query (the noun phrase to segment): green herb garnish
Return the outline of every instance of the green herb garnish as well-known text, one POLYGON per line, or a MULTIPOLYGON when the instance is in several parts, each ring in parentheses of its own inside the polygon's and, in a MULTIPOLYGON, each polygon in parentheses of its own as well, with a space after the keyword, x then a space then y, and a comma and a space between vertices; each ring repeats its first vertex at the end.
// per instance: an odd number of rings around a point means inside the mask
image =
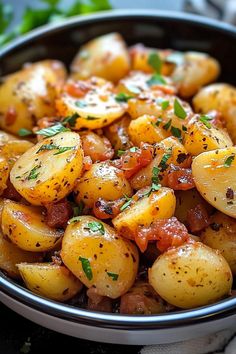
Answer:
POLYGON ((174 103, 174 113, 177 117, 181 119, 185 119, 187 116, 187 114, 183 107, 178 100, 178 99, 175 98, 174 103))
POLYGON ((107 272, 107 275, 112 278, 113 281, 117 281, 117 280, 119 276, 118 274, 110 272, 107 272))
POLYGON ((171 126, 171 131, 172 135, 180 140, 182 139, 181 132, 181 130, 179 128, 171 126))
POLYGON ((81 263, 82 264, 82 268, 85 274, 88 279, 88 280, 92 280, 93 276, 92 270, 91 268, 90 261, 86 258, 84 258, 80 256, 79 259, 79 260, 81 263))
POLYGON ((119 157, 123 155, 126 151, 124 150, 117 150, 117 156, 119 157))
POLYGON ((166 110, 169 106, 169 101, 167 100, 163 101, 161 104, 162 110, 166 110))
POLYGON ((209 116, 205 115, 201 115, 199 119, 209 130, 212 126, 209 122, 210 121, 213 119, 209 116))
POLYGON ((231 155, 228 157, 226 159, 224 163, 224 167, 229 168, 234 160, 235 159, 235 155, 233 155, 235 154, 231 155))
POLYGON ((21 128, 18 132, 18 135, 21 137, 29 136, 33 134, 33 132, 25 128, 21 128))
POLYGON ((41 166, 42 165, 38 165, 36 166, 30 171, 28 176, 27 179, 28 180, 36 179, 38 176, 40 172, 38 172, 38 170, 41 166))
POLYGON ((100 222, 96 222, 97 221, 93 222, 89 222, 88 224, 88 228, 93 232, 98 232, 103 235, 105 234, 105 232, 104 225, 100 222))
POLYGON ((165 171, 168 167, 168 166, 167 162, 170 157, 172 156, 172 152, 168 152, 164 154, 159 164, 160 169, 161 167, 161 172, 165 171))
POLYGON ((70 150, 74 150, 76 147, 77 146, 67 147, 58 147, 60 146, 57 147, 58 151, 52 155, 58 155, 70 150))
POLYGON ((182 126, 182 130, 185 132, 187 132, 187 126, 186 128, 183 124, 182 126))
POLYGON ((162 65, 162 61, 158 53, 154 52, 151 52, 148 57, 148 64, 154 69, 156 73, 160 74, 162 65))
POLYGON ((155 122, 151 122, 151 123, 154 127, 158 127, 162 121, 162 119, 160 116, 155 122))
POLYGON ((74 127, 78 118, 80 117, 79 114, 75 113, 70 116, 65 117, 62 122, 61 124, 64 125, 66 125, 67 122, 71 127, 74 127))
POLYGON ((88 116, 84 119, 91 120, 95 120, 99 119, 99 118, 91 116, 88 116))
POLYGON ((70 131, 70 129, 65 127, 63 124, 59 123, 57 123, 57 124, 50 127, 39 130, 34 134, 38 135, 42 135, 46 137, 51 137, 57 135, 58 133, 70 131))
POLYGON ((130 99, 134 97, 134 96, 129 95, 125 93, 122 92, 120 93, 115 96, 115 100, 118 102, 126 102, 130 99))
POLYGON ((78 100, 76 102, 75 100, 75 105, 80 108, 83 108, 87 106, 87 105, 84 101, 78 100))
POLYGON ((131 152, 135 152, 138 151, 138 148, 136 147, 132 147, 128 150, 131 152))
POLYGON ((160 182, 159 179, 159 175, 160 171, 159 167, 154 166, 152 170, 152 182, 156 184, 158 184, 160 182))
POLYGON ((163 77, 163 76, 157 73, 153 74, 155 75, 151 75, 153 76, 148 80, 145 82, 149 85, 148 86, 160 85, 164 85, 166 84, 166 80, 163 77))
POLYGON ((75 223, 80 221, 80 217, 78 216, 74 216, 76 217, 72 217, 68 222, 68 224, 70 224, 75 223))
POLYGON ((49 150, 54 150, 60 148, 56 145, 52 144, 46 144, 42 145, 37 151, 36 154, 42 151, 49 150))
POLYGON ((83 211, 85 205, 83 201, 81 201, 76 205, 78 206, 73 207, 73 213, 74 217, 76 217, 82 215, 83 211))
POLYGON ((170 127, 172 122, 171 118, 164 126, 163 124, 163 129, 168 130, 170 127))
POLYGON ((126 198, 126 202, 120 207, 120 211, 124 211, 125 209, 129 207, 132 201, 132 196, 131 198, 126 195, 123 196, 126 198))

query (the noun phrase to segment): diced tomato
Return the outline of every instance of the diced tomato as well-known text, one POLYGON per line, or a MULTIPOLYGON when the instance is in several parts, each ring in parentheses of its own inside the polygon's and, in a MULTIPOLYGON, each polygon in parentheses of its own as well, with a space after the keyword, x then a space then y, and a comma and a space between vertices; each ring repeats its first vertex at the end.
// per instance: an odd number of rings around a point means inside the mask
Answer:
POLYGON ((202 230, 208 226, 210 221, 209 222, 209 217, 207 212, 205 208, 202 204, 198 204, 193 208, 187 211, 187 217, 189 228, 191 232, 197 232, 202 230))
POLYGON ((178 167, 179 166, 170 165, 167 175, 167 180, 166 182, 169 187, 175 190, 188 190, 194 188, 195 186, 193 178, 191 169, 178 167))

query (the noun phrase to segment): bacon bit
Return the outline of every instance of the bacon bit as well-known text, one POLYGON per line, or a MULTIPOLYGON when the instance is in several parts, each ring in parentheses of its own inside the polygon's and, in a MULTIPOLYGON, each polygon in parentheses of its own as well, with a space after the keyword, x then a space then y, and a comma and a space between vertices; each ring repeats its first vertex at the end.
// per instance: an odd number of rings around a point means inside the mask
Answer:
POLYGON ((93 162, 92 164, 92 160, 90 156, 85 156, 83 159, 83 172, 87 171, 91 169, 93 162))
POLYGON ((91 310, 99 311, 104 312, 112 312, 112 301, 110 298, 103 296, 97 294, 97 289, 93 287, 92 287, 87 290, 88 301, 88 305, 87 308, 91 310))
POLYGON ((54 203, 46 204, 45 206, 47 210, 46 218, 45 221, 48 226, 54 228, 64 228, 67 224, 68 220, 73 216, 73 210, 70 204, 66 199, 63 199, 58 202, 53 204, 54 203))
POLYGON ((17 191, 14 187, 12 183, 11 183, 9 179, 7 182, 7 187, 4 191, 2 197, 5 198, 15 201, 19 202, 20 201, 22 200, 22 197, 17 191))
POLYGON ((14 107, 9 107, 5 115, 5 122, 6 126, 9 126, 14 124, 16 120, 17 116, 17 113, 14 107))
POLYGON ((187 217, 189 228, 189 230, 192 232, 197 232, 202 230, 208 226, 210 222, 209 219, 209 217, 207 211, 203 205, 199 203, 193 208, 187 211, 187 217))
POLYGON ((90 86, 88 83, 81 81, 78 81, 74 82, 69 82, 65 85, 64 90, 71 96, 76 97, 74 98, 79 98, 84 97, 89 90, 90 90, 90 86))
POLYGON ((152 146, 148 144, 142 143, 140 147, 135 150, 137 151, 132 152, 128 150, 122 155, 120 159, 117 167, 124 171, 124 174, 127 179, 131 178, 134 174, 135 174, 142 168, 146 166, 152 161, 153 155, 153 148, 152 146))
POLYGON ((188 190, 194 188, 195 186, 193 178, 191 169, 182 168, 171 164, 169 167, 167 174, 167 186, 175 190, 188 190))
POLYGON ((135 236, 135 240, 142 253, 147 249, 148 241, 157 241, 157 248, 162 252, 164 252, 171 247, 177 247, 188 241, 190 237, 187 229, 184 224, 178 221, 176 217, 174 217, 167 219, 162 219, 154 221, 150 226, 145 228, 140 226, 139 227, 137 232, 137 236, 135 236))
POLYGON ((96 217, 100 219, 106 219, 113 218, 119 214, 120 212, 120 207, 124 204, 125 200, 125 198, 121 198, 114 201, 108 201, 104 199, 100 198, 94 203, 93 210, 93 212, 96 217))

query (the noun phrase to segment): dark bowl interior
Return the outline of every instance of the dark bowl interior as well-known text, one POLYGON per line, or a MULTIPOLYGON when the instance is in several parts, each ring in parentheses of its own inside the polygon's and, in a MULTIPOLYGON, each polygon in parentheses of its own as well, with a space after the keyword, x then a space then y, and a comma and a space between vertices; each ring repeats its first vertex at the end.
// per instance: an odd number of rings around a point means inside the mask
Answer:
MULTIPOLYGON (((47 58, 58 59, 69 65, 79 46, 90 39, 103 34, 116 31, 123 35, 128 44, 143 43, 148 46, 163 48, 171 48, 183 51, 192 50, 207 52, 220 61, 222 70, 220 79, 229 83, 236 84, 236 75, 234 69, 236 58, 236 30, 231 26, 197 16, 155 11, 137 11, 131 10, 99 14, 71 19, 65 23, 39 29, 11 44, 0 52, 0 66, 1 74, 5 75, 18 69, 26 62, 35 61, 47 58)), ((94 325, 98 324, 109 327, 138 328, 156 328, 195 323, 207 319, 214 319, 228 316, 236 312, 236 297, 223 300, 215 304, 196 309, 167 314, 147 316, 128 316, 112 314, 97 313, 54 302, 33 294, 19 286, 2 274, 0 278, 0 286, 2 291, 15 299, 44 312, 70 320, 84 322, 94 325)))

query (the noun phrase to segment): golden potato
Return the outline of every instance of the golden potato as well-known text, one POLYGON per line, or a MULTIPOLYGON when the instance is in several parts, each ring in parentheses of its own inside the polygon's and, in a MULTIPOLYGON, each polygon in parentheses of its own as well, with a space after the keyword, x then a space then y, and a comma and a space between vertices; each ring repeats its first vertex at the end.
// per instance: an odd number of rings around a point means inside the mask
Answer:
POLYGON ((10 172, 9 164, 8 163, 5 157, 0 155, 0 195, 2 195, 4 191, 7 187, 7 182, 10 172))
POLYGON ((176 199, 174 193, 172 189, 163 187, 160 190, 152 192, 137 201, 132 205, 127 208, 115 217, 112 221, 115 228, 119 233, 124 234, 128 238, 133 239, 138 226, 149 226, 153 222, 158 219, 169 218, 173 216, 175 209, 176 203, 176 199))
POLYGON ((203 88, 197 93, 193 99, 193 105, 196 112, 206 113, 212 110, 217 110, 221 112, 224 120, 226 124, 226 127, 235 145, 236 143, 236 88, 228 84, 222 83, 212 84, 207 86, 203 88))
POLYGON ((108 138, 116 152, 119 150, 125 150, 131 147, 132 145, 129 139, 128 131, 128 127, 130 123, 131 119, 128 115, 124 115, 122 118, 108 126, 103 129, 104 133, 104 135, 108 138))
POLYGON ((71 298, 77 294, 82 289, 82 285, 80 281, 64 266, 54 264, 50 263, 18 263, 17 266, 19 270, 21 276, 24 282, 28 289, 37 294, 50 299, 63 302, 71 298))
POLYGON ((16 161, 19 157, 33 146, 33 143, 29 142, 31 141, 15 139, 13 140, 9 140, 5 145, 1 146, 0 147, 0 154, 4 156, 5 156, 6 159, 10 169, 11 169, 16 161))
POLYGON ((156 116, 144 115, 140 117, 131 121, 128 129, 130 138, 134 145, 139 147, 141 143, 144 142, 152 144, 156 143, 161 141, 170 135, 170 133, 166 131, 163 127, 158 126, 155 124, 156 120, 156 116))
POLYGON ((20 204, 9 200, 4 200, 4 206, 2 212, 2 228, 3 234, 7 236, 10 240, 20 248, 24 250, 33 252, 48 251, 54 248, 60 240, 63 235, 63 231, 58 229, 53 229, 47 226, 45 222, 45 218, 40 208, 33 207, 20 204))
POLYGON ((219 250, 224 257, 228 263, 230 267, 233 274, 236 275, 236 220, 220 212, 216 212, 211 218, 211 223, 206 229, 201 232, 201 241, 208 246, 214 249, 219 250))
POLYGON ((192 172, 196 187, 201 195, 213 206, 217 209, 228 215, 236 218, 236 194, 235 185, 236 165, 236 161, 235 157, 236 153, 236 146, 224 149, 217 149, 219 150, 205 152, 194 158, 192 165, 192 172))
POLYGON ((73 132, 64 132, 43 140, 24 153, 16 162, 11 171, 10 176, 11 181, 17 191, 28 201, 34 205, 43 205, 51 202, 55 202, 63 198, 73 190, 76 180, 80 175, 82 171, 83 161, 83 153, 80 138, 78 134, 73 132))
POLYGON ((76 202, 84 201, 83 202, 87 208, 92 208, 94 203, 99 199, 97 198, 103 198, 107 200, 115 200, 125 195, 130 196, 132 193, 132 189, 128 181, 124 176, 123 172, 117 168, 104 162, 93 164, 90 170, 85 172, 78 182, 74 190, 76 202))
POLYGON ((189 121, 187 126, 188 130, 184 137, 184 145, 187 151, 192 155, 197 155, 205 151, 209 151, 221 148, 231 147, 233 144, 228 134, 224 129, 216 127, 209 122, 204 123, 204 117, 199 117, 195 117, 189 121))
POLYGON ((19 71, 3 78, 3 82, 0 87, 0 105, 1 109, 0 120, 0 124, 1 128, 14 134, 17 134, 20 128, 32 129, 35 123, 35 121, 45 116, 51 116, 55 114, 55 106, 54 102, 60 87, 65 78, 65 68, 61 62, 53 60, 47 60, 38 62, 26 67, 19 71))
POLYGON ((178 65, 173 72, 171 76, 177 87, 180 96, 186 98, 193 96, 203 86, 215 80, 218 76, 220 72, 220 66, 217 60, 211 57, 207 53, 193 52, 187 52, 184 56, 184 60, 182 64, 178 65))
POLYGON ((111 144, 107 138, 103 136, 98 135, 91 131, 82 131, 80 134, 82 145, 82 146, 85 156, 90 156, 92 161, 92 162, 101 161, 107 160, 112 158, 114 153, 111 144))
POLYGON ((61 256, 64 263, 76 277, 89 288, 95 287, 98 295, 107 296, 111 298, 117 298, 128 291, 133 284, 137 273, 139 258, 138 252, 136 246, 129 241, 117 235, 114 229, 97 219, 91 216, 82 216, 72 220, 66 229, 62 244, 61 256))
POLYGON ((229 265, 220 253, 198 242, 191 244, 185 244, 177 248, 168 251, 164 253, 157 259, 149 270, 149 282, 160 296, 169 303, 180 308, 190 308, 207 305, 217 301, 230 294, 232 283, 232 274, 229 265))
POLYGON ((111 81, 116 82, 124 76, 126 75, 130 67, 129 57, 125 42, 119 33, 110 33, 105 35, 95 38, 82 46, 71 64, 71 71, 73 79, 85 79, 93 76, 97 76, 111 81))

